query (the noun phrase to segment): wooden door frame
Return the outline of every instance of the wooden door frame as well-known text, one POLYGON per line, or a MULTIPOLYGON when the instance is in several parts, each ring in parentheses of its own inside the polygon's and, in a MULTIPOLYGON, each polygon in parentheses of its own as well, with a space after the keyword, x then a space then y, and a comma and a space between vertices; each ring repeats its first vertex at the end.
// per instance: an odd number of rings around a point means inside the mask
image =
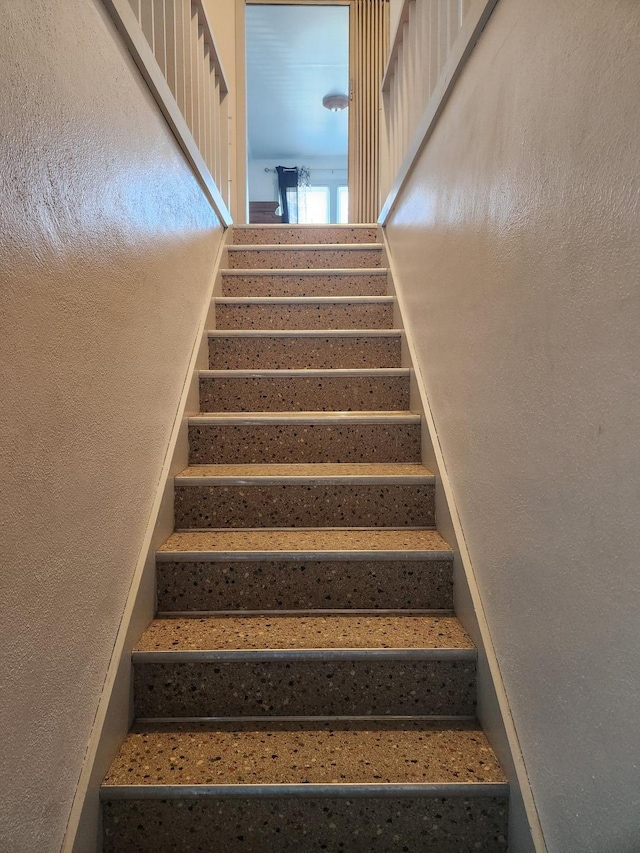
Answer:
MULTIPOLYGON (((236 12, 236 148, 238 186, 237 223, 244 224, 248 222, 247 128, 246 77, 246 45, 245 10, 247 5, 298 5, 345 6, 349 7, 349 96, 352 100, 351 58, 351 28, 354 0, 237 0, 236 12), (241 222, 240 215, 242 211, 244 214, 241 222)), ((352 169, 352 121, 350 113, 349 119, 348 144, 348 186, 351 193, 352 169)))

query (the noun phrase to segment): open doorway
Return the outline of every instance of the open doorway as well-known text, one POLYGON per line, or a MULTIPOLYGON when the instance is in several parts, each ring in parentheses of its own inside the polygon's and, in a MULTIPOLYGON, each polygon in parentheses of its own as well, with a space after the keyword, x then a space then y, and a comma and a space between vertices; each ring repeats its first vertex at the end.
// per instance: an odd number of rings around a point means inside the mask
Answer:
POLYGON ((315 224, 348 222, 348 187, 349 5, 246 3, 247 175, 250 222, 294 222, 315 224))

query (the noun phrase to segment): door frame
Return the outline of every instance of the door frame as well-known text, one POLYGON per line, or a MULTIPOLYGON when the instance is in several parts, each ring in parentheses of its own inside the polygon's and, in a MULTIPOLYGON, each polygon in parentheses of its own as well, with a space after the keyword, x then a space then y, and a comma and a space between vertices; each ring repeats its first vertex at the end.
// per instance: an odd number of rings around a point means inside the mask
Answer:
MULTIPOLYGON (((346 6, 350 8, 349 21, 349 41, 351 46, 351 28, 353 16, 353 0, 237 0, 236 11, 236 112, 237 120, 236 146, 238 189, 238 197, 236 223, 247 224, 249 217, 247 159, 248 152, 247 137, 248 122, 247 117, 246 86, 246 49, 245 10, 247 5, 299 5, 346 6)), ((351 167, 352 155, 352 120, 350 111, 349 117, 348 148, 348 185, 351 192, 352 171, 351 167)), ((350 47, 349 66, 349 99, 353 99, 351 69, 351 49, 350 47)))

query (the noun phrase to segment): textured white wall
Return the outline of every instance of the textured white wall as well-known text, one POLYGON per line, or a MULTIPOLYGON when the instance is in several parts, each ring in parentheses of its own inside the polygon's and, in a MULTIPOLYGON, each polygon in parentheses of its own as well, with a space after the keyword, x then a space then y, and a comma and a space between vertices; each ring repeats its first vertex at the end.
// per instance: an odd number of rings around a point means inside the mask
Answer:
POLYGON ((219 225, 141 78, 116 39, 99 3, 92 0, 35 0, 28 4, 0 0, 1 111, 0 346, 0 482, 2 570, 0 580, 2 643, 0 650, 0 729, 3 741, 0 763, 0 849, 12 853, 46 853, 59 850, 110 656, 152 503, 221 232, 219 225))
POLYGON ((640 663, 638 555, 640 551, 640 289, 638 279, 640 263, 640 5, 629 0, 536 0, 500 0, 403 194, 388 231, 434 415, 547 842, 551 853, 631 853, 640 849, 639 800, 640 663))

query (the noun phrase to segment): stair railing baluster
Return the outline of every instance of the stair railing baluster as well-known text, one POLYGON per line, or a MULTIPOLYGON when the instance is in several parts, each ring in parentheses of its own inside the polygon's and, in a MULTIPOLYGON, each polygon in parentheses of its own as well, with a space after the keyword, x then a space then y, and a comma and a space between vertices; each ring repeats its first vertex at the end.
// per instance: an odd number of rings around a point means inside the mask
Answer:
POLYGON ((204 7, 201 0, 102 0, 118 28, 211 203, 224 226, 231 225, 228 138, 228 83, 204 7))

